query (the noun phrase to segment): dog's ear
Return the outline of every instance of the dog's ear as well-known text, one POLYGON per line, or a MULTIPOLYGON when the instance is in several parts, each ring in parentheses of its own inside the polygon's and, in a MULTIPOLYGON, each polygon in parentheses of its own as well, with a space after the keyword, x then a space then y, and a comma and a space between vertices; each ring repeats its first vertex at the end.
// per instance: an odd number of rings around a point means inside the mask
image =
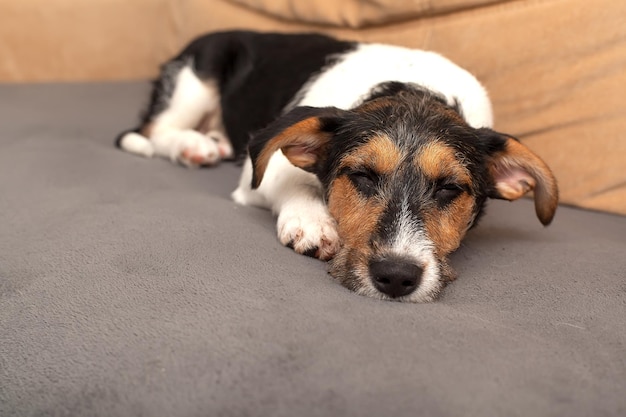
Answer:
POLYGON ((481 137, 486 145, 489 156, 488 163, 489 174, 493 182, 493 187, 490 191, 489 197, 498 199, 515 200, 521 197, 530 191, 534 191, 534 198, 536 214, 543 225, 549 225, 553 218, 558 204, 558 189, 556 180, 546 163, 515 138, 487 129, 479 129, 481 137))
POLYGON ((308 107, 297 107, 276 120, 265 128, 256 133, 252 138, 248 148, 253 167, 252 189, 257 188, 261 183, 270 159, 276 151, 281 150, 287 159, 295 166, 311 172, 315 172, 315 168, 321 164, 327 154, 329 144, 334 132, 338 127, 342 118, 347 112, 333 107, 322 108, 308 107))

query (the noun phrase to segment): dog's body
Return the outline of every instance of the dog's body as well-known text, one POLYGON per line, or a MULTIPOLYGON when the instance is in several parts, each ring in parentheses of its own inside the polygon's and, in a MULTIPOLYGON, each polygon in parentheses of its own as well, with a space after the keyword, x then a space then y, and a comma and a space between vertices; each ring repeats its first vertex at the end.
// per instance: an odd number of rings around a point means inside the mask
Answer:
POLYGON ((223 32, 205 36, 191 43, 180 55, 163 66, 161 76, 155 83, 151 103, 138 129, 120 135, 118 145, 125 150, 145 156, 162 156, 188 166, 211 165, 222 159, 231 159, 248 151, 240 183, 232 198, 240 204, 267 207, 277 215, 278 239, 298 252, 331 261, 330 273, 345 286, 361 294, 385 299, 431 301, 454 275, 445 258, 458 247, 467 230, 476 223, 487 198, 517 199, 534 188, 537 216, 546 225, 554 215, 558 199, 555 179, 544 163, 516 140, 492 131, 492 111, 486 91, 472 75, 436 53, 385 45, 345 42, 318 35, 286 35, 245 32, 223 32))

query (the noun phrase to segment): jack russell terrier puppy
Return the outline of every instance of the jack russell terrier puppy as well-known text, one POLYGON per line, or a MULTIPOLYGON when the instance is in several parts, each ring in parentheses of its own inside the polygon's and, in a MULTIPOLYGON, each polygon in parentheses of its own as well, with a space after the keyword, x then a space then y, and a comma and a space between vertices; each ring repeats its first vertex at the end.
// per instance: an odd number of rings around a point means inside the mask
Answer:
POLYGON ((346 287, 362 295, 389 300, 420 302, 433 300, 456 275, 446 257, 458 247, 467 230, 477 223, 488 198, 514 200, 533 190, 537 217, 546 226, 552 221, 559 200, 555 178, 544 162, 515 138, 492 130, 492 111, 487 92, 471 74, 437 53, 388 45, 348 42, 314 34, 266 34, 244 31, 211 33, 193 41, 176 57, 164 64, 154 86, 150 103, 137 128, 120 134, 116 144, 125 151, 147 157, 160 156, 189 167, 210 166, 224 159, 246 158, 239 186, 231 195, 237 203, 270 208, 277 216, 278 240, 296 252, 330 261, 330 274, 346 287))

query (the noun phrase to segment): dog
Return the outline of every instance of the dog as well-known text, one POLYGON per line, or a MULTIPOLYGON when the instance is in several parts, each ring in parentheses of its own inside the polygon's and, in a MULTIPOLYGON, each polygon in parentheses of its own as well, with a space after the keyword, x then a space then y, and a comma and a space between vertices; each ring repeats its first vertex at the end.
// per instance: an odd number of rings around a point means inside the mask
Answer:
POLYGON ((120 133, 116 146, 129 152, 147 157, 160 156, 189 167, 210 166, 222 160, 245 158, 239 186, 231 195, 238 204, 270 208, 277 217, 278 240, 296 252, 329 261, 329 273, 343 285, 361 295, 388 300, 415 302, 434 301, 446 284, 457 277, 447 258, 457 248, 468 230, 477 223, 489 198, 515 200, 533 190, 537 218, 546 226, 552 221, 559 200, 556 179, 546 164, 515 138, 492 130, 492 107, 486 91, 473 75, 437 53, 382 44, 349 42, 317 34, 282 34, 230 31, 207 34, 191 42, 180 54, 164 64, 152 90, 151 100, 137 128, 120 133))

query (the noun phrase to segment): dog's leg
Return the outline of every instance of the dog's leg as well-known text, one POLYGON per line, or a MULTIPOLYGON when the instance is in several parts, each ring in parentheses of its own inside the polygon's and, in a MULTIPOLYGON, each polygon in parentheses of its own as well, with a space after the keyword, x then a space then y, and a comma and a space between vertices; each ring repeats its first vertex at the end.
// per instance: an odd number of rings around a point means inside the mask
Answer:
POLYGON ((215 164, 221 159, 233 157, 233 149, 223 130, 221 123, 220 95, 215 80, 203 80, 199 78, 189 64, 179 61, 172 61, 164 66, 161 77, 155 86, 149 113, 144 124, 138 131, 125 134, 119 141, 120 146, 127 151, 150 157, 154 155, 165 157, 190 167, 215 164), (197 130, 203 127, 211 129, 206 134, 197 130))
POLYGON ((264 179, 260 186, 256 189, 251 189, 252 173, 252 164, 249 156, 245 162, 239 186, 231 195, 238 204, 259 206, 270 209, 277 217, 277 228, 278 238, 282 244, 293 248, 296 252, 324 260, 331 259, 340 247, 339 237, 336 230, 336 223, 330 214, 323 199, 321 185, 314 175, 292 165, 279 150, 271 158, 266 171, 264 179))

